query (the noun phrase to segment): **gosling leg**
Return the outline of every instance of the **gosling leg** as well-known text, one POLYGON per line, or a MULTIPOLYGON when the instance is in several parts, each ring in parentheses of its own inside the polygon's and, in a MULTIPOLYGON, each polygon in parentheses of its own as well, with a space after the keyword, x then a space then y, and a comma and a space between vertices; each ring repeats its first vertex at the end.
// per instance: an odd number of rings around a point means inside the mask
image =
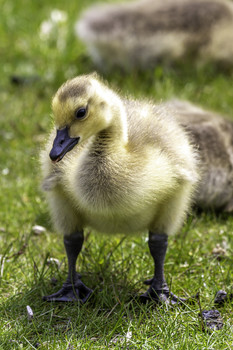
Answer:
POLYGON ((87 287, 85 285, 81 280, 79 275, 76 271, 76 262, 79 254, 82 248, 83 242, 84 240, 83 231, 78 231, 72 234, 64 236, 64 244, 68 260, 68 276, 66 281, 58 292, 48 296, 44 296, 42 300, 49 301, 80 301, 83 303, 85 303, 92 293, 93 291, 87 287))
POLYGON ((154 277, 150 280, 146 281, 145 283, 150 285, 149 289, 143 294, 140 297, 141 301, 145 302, 153 300, 157 302, 165 302, 169 303, 169 299, 172 305, 180 301, 185 301, 185 299, 178 298, 178 297, 169 291, 169 288, 165 280, 164 271, 164 262, 168 244, 168 236, 165 234, 157 234, 149 231, 149 243, 148 241, 150 252, 153 258, 155 267, 154 272, 154 277))

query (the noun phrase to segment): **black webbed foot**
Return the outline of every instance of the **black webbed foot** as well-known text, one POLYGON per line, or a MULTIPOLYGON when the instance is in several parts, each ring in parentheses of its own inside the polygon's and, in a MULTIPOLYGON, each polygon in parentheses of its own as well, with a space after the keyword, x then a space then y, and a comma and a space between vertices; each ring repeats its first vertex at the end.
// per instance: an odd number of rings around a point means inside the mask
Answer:
POLYGON ((160 303, 164 303, 174 305, 181 304, 181 303, 186 301, 186 299, 177 297, 177 296, 168 290, 169 291, 163 290, 157 290, 155 291, 151 286, 146 292, 141 295, 140 296, 140 301, 145 304, 145 303, 153 301, 153 302, 160 303))
POLYGON ((80 279, 81 275, 76 272, 76 261, 79 254, 81 250, 84 238, 83 235, 83 231, 77 231, 69 235, 64 235, 64 243, 68 259, 68 265, 69 267, 67 280, 59 291, 51 295, 45 296, 42 299, 46 301, 69 302, 71 301, 85 303, 89 298, 93 291, 86 286, 80 279))
POLYGON ((177 296, 169 290, 168 286, 166 284, 161 288, 163 289, 154 288, 152 284, 153 284, 153 278, 151 279, 144 282, 144 283, 150 286, 148 290, 140 296, 140 301, 145 304, 145 303, 153 301, 153 302, 160 303, 165 303, 171 305, 181 305, 184 303, 193 303, 196 298, 197 300, 197 295, 193 297, 183 298, 177 296))
POLYGON ((179 298, 169 290, 168 286, 166 283, 164 275, 164 263, 168 242, 168 238, 167 234, 159 233, 155 233, 150 231, 149 234, 149 241, 148 241, 150 252, 153 258, 155 267, 154 272, 154 277, 145 281, 145 285, 150 285, 149 289, 143 294, 140 297, 141 302, 146 303, 149 301, 153 301, 157 303, 164 303, 172 305, 184 305, 185 302, 193 303, 195 297, 187 298, 179 298))
POLYGON ((65 282, 62 287, 59 291, 53 294, 46 296, 45 295, 42 300, 51 302, 53 301, 60 302, 68 302, 72 301, 73 302, 77 302, 79 301, 84 304, 89 298, 93 292, 93 290, 87 287, 81 280, 77 280, 75 284, 73 284, 65 282))
POLYGON ((140 301, 145 304, 152 301, 158 303, 164 303, 172 305, 178 305, 186 301, 186 299, 177 297, 176 295, 171 292, 168 294, 163 291, 157 291, 151 290, 153 291, 148 291, 140 295, 140 301))

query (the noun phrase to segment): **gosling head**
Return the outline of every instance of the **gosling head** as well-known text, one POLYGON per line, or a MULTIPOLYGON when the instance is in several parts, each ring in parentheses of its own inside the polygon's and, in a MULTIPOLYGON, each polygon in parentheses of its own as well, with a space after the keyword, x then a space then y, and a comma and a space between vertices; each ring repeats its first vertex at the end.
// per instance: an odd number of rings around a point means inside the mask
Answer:
POLYGON ((116 109, 116 104, 118 99, 116 95, 101 82, 96 74, 80 76, 68 81, 61 86, 55 95, 52 102, 52 107, 57 133, 53 143, 52 149, 50 152, 50 157, 53 162, 58 162, 64 157, 66 153, 73 149, 78 143, 81 143, 92 136, 109 127, 110 124, 116 109))

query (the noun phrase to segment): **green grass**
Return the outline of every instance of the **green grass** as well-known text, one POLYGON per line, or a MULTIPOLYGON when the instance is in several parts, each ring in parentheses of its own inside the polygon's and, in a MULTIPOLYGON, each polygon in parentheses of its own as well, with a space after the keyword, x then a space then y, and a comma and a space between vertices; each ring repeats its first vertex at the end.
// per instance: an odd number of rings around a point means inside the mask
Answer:
MULTIPOLYGON (((66 277, 67 265, 61 236, 55 233, 50 223, 48 210, 40 186, 40 172, 38 162, 39 150, 51 124, 50 113, 50 101, 57 88, 66 79, 95 69, 85 52, 85 47, 73 36, 73 26, 79 11, 95 1, 34 1, 0 0, 1 11, 0 16, 0 104, 0 160, 1 191, 0 196, 0 293, 1 297, 0 320, 0 349, 165 349, 233 349, 232 304, 228 303, 220 309, 224 322, 223 330, 211 332, 203 332, 198 314, 201 309, 212 309, 215 294, 220 288, 231 292, 232 280, 233 218, 208 213, 192 217, 177 236, 171 237, 165 265, 167 280, 173 291, 180 295, 192 295, 200 291, 200 304, 188 305, 184 308, 149 305, 140 305, 133 297, 145 291, 144 280, 153 275, 153 267, 146 241, 146 233, 139 237, 112 237, 97 235, 93 232, 88 233, 79 261, 80 271, 86 284, 96 291, 90 301, 82 306, 74 304, 70 305, 50 304, 42 301, 42 295, 55 291, 66 277), (59 26, 59 36, 63 38, 59 46, 54 37, 44 41, 39 36, 41 23, 49 18, 51 11, 56 8, 66 12, 69 20, 59 26), (226 255, 219 260, 211 253, 217 244, 226 246, 226 255), (33 234, 31 227, 37 223, 46 227, 46 232, 39 235, 33 234), (28 304, 34 312, 34 320, 28 321, 26 309, 28 304), (62 263, 59 270, 55 264, 48 264, 49 258, 57 258, 62 263), (12 77, 24 78, 23 84, 12 84, 12 77), (52 278, 57 280, 55 287, 51 282, 52 278)), ((143 73, 137 72, 125 75, 115 71, 104 76, 114 87, 134 96, 152 98, 158 101, 165 100, 174 96, 187 99, 216 111, 232 116, 233 104, 232 71, 224 72, 212 66, 200 68, 188 64, 168 69, 158 67, 153 71, 143 73)))

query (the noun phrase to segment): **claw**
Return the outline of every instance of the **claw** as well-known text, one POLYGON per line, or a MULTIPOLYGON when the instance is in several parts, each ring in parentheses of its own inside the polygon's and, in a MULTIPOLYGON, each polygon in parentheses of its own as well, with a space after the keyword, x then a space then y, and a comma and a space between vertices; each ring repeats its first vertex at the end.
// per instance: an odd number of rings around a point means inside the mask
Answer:
POLYGON ((89 298, 93 292, 93 290, 85 286, 85 284, 80 280, 78 280, 74 285, 72 284, 64 283, 61 289, 57 292, 53 294, 46 296, 44 296, 42 300, 50 302, 52 301, 61 302, 68 302, 72 301, 75 302, 80 301, 84 304, 89 298))

